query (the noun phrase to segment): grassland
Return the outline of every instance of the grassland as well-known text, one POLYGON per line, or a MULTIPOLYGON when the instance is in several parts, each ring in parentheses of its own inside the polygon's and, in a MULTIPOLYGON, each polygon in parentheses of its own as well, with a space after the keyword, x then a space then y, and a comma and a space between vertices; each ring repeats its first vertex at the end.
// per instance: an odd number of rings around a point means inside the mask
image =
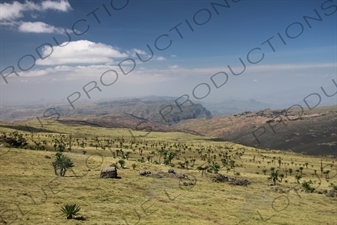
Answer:
MULTIPOLYGON (((169 133, 132 131, 132 136, 128 129, 113 129, 84 126, 67 126, 55 122, 50 124, 44 122, 44 128, 47 132, 32 133, 19 131, 28 142, 28 148, 37 148, 37 143, 45 143, 45 150, 36 150, 4 147, 0 148, 0 208, 0 224, 117 224, 191 224, 200 225, 219 224, 223 225, 240 224, 287 224, 291 225, 306 224, 336 224, 337 198, 327 197, 321 194, 290 190, 294 187, 300 188, 294 176, 295 170, 303 166, 303 173, 300 182, 312 180, 317 191, 331 189, 330 184, 337 184, 335 159, 297 154, 290 152, 271 150, 267 151, 226 142, 215 142, 203 137, 182 133, 169 133), (196 178, 196 183, 192 186, 184 186, 180 180, 175 178, 161 178, 140 176, 138 172, 143 170, 156 171, 166 171, 172 167, 162 164, 163 158, 159 151, 161 149, 178 153, 172 161, 174 170, 196 178), (246 187, 213 182, 211 178, 214 174, 205 173, 203 177, 196 167, 208 164, 210 158, 221 165, 218 173, 249 180, 251 184, 246 187), (57 150, 53 145, 56 139, 65 143, 66 148, 71 147, 71 151, 64 150, 63 154, 71 158, 75 165, 72 171, 68 171, 64 177, 55 176, 51 163, 57 150), (126 168, 117 170, 121 179, 103 179, 99 177, 101 169, 119 161, 122 157, 116 155, 116 149, 130 152, 128 159, 124 159, 126 168), (283 193, 275 192, 268 184, 273 183, 268 178, 271 166, 281 171, 292 168, 294 173, 286 177, 276 185, 289 192, 283 193), (60 210, 64 203, 78 203, 81 207, 80 215, 85 217, 86 221, 67 220, 60 210), (236 166, 227 172, 226 166, 222 166, 220 159, 226 152, 233 157, 236 166), (314 170, 319 174, 322 161, 325 170, 330 170, 330 180, 323 176, 314 176, 314 170), (184 162, 195 158, 195 166, 189 165, 188 169, 178 168, 178 162, 184 162), (102 150, 108 139, 111 141, 109 146, 102 150), (79 145, 82 141, 86 143, 84 148, 79 145), (265 176, 261 170, 268 169, 265 176), (135 169, 131 168, 133 164, 137 165, 135 169), (278 165, 278 158, 283 162, 278 165), (145 161, 140 163, 141 156, 145 161), (162 162, 156 165, 153 161, 162 162), (150 163, 146 160, 150 156, 150 163)), ((0 127, 0 132, 4 132, 8 135, 17 129, 17 125, 8 125, 0 127)), ((33 121, 29 126, 39 128, 39 124, 33 121)))

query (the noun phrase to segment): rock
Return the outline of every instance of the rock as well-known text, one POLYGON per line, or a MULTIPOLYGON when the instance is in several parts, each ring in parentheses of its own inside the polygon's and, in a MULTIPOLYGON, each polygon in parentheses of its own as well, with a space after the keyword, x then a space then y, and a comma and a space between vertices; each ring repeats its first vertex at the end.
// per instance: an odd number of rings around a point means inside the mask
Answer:
POLYGON ((143 170, 145 171, 141 171, 138 173, 142 176, 147 176, 151 174, 151 173, 152 172, 148 171, 143 170))
POLYGON ((26 141, 22 140, 18 140, 14 138, 3 138, 2 140, 7 143, 14 147, 22 147, 28 145, 28 143, 26 141))
POLYGON ((176 174, 175 173, 175 172, 171 167, 168 171, 168 173, 176 174))
POLYGON ((280 187, 278 186, 271 186, 270 190, 271 189, 275 191, 279 191, 280 189, 280 187))
POLYGON ((100 175, 101 178, 115 178, 119 177, 117 175, 117 168, 115 167, 109 167, 107 168, 103 168, 100 175))
POLYGON ((330 197, 336 197, 337 195, 337 194, 334 189, 330 190, 325 190, 326 192, 325 191, 325 196, 330 197))
POLYGON ((251 183, 249 181, 245 179, 231 178, 221 174, 216 174, 216 175, 212 177, 212 181, 217 182, 227 182, 233 185, 237 185, 246 186, 251 183))
POLYGON ((231 183, 229 184, 235 185, 246 186, 251 183, 247 180, 245 179, 234 179, 228 183, 231 183))
POLYGON ((183 182, 183 185, 186 186, 192 186, 196 184, 190 181, 188 182, 183 182))
POLYGON ((188 176, 184 174, 180 173, 175 173, 176 177, 180 179, 188 179, 188 176))
POLYGON ((216 174, 212 179, 212 181, 217 182, 226 182, 232 179, 227 177, 227 176, 220 174, 216 174))

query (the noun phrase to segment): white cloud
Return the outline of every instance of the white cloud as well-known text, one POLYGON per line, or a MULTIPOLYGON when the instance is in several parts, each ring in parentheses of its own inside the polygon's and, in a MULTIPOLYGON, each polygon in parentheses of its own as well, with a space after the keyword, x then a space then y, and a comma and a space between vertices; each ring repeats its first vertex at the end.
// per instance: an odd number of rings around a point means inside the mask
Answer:
MULTIPOLYGON (((46 23, 37 21, 38 22, 33 22, 15 21, 0 21, 0 25, 2 25, 6 26, 23 33, 56 33, 63 34, 65 33, 63 28, 55 27, 46 23)), ((72 31, 68 29, 67 30, 69 34, 72 31)))
POLYGON ((35 77, 48 75, 49 76, 53 76, 55 79, 55 76, 60 77, 65 77, 73 79, 91 78, 95 78, 100 77, 101 74, 108 70, 112 69, 116 70, 119 69, 115 66, 103 65, 91 65, 89 66, 57 66, 44 69, 38 69, 32 70, 25 72, 22 73, 22 77, 35 77))
MULTIPOLYGON (((168 76, 165 72, 163 73, 159 71, 151 70, 146 70, 136 71, 132 72, 132 78, 123 76, 118 66, 104 65, 89 65, 87 66, 56 66, 51 68, 43 69, 37 69, 23 72, 21 77, 27 79, 36 77, 40 77, 38 80, 49 83, 55 81, 84 80, 92 80, 100 82, 100 78, 102 74, 109 70, 115 70, 118 74, 118 83, 137 84, 156 83, 168 81, 177 79, 177 78, 168 76)), ((108 72, 103 76, 104 83, 110 83, 115 81, 116 77, 114 72, 108 72)))
POLYGON ((176 55, 171 55, 172 58, 173 56, 173 58, 178 56, 176 55))
POLYGON ((6 3, 1 3, 0 6, 0 21, 3 20, 11 20, 19 18, 23 16, 22 12, 25 8, 24 5, 18 2, 13 2, 12 4, 6 3))
POLYGON ((25 1, 25 3, 21 3, 17 1, 15 1, 10 4, 11 3, 0 3, 0 21, 9 20, 15 20, 23 17, 23 12, 28 11, 39 11, 54 10, 63 12, 67 12, 72 9, 68 1, 64 0, 56 1, 47 0, 40 3, 41 4, 36 4, 33 2, 29 1, 25 1))
MULTIPOLYGON (((38 65, 54 65, 77 64, 93 64, 102 63, 113 64, 115 58, 123 58, 128 57, 128 54, 122 53, 116 48, 105 44, 92 42, 87 40, 81 40, 70 42, 67 46, 63 47, 53 46, 53 52, 51 53, 51 48, 49 47, 44 47, 42 50, 42 56, 47 57, 50 53, 52 54, 49 57, 43 60, 39 59, 36 63, 38 65)), ((66 43, 61 44, 65 45, 66 43)))
POLYGON ((161 61, 166 60, 164 57, 160 56, 156 58, 157 61, 161 61))
POLYGON ((48 0, 43 2, 42 1, 41 6, 42 10, 48 10, 48 9, 52 10, 56 10, 64 12, 71 10, 71 7, 68 1, 67 0, 55 1, 48 0))
POLYGON ((14 27, 19 25, 19 23, 15 21, 1 21, 0 19, 0 25, 10 27, 14 27))
POLYGON ((62 33, 62 29, 61 28, 57 28, 55 27, 42 22, 21 22, 19 26, 18 25, 18 29, 20 32, 29 33, 62 33))

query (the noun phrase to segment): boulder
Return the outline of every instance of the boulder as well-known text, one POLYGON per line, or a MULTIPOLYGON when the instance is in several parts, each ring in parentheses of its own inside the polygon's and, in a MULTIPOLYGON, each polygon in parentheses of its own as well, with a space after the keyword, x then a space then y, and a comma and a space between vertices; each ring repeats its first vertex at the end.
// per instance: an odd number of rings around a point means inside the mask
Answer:
POLYGON ((100 175, 101 178, 118 178, 117 173, 117 168, 115 167, 110 167, 106 168, 103 168, 100 175))

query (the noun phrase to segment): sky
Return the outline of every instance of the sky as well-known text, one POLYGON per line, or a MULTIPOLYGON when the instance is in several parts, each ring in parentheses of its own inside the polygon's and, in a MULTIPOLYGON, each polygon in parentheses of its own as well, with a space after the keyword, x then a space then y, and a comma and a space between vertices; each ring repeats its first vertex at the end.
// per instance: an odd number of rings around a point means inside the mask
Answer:
POLYGON ((150 95, 179 97, 184 95, 193 101, 220 102, 228 99, 255 100, 277 104, 294 104, 300 102, 308 95, 307 101, 316 104, 318 94, 323 102, 336 105, 337 94, 331 97, 326 96, 321 87, 331 96, 337 89, 337 56, 337 0, 294 1, 266 0, 198 0, 173 1, 165 0, 106 0, 102 1, 70 0, 12 1, 2 0, 0 4, 0 105, 59 101, 72 107, 76 107, 76 103, 82 100, 95 101, 101 99, 148 96, 150 95))

